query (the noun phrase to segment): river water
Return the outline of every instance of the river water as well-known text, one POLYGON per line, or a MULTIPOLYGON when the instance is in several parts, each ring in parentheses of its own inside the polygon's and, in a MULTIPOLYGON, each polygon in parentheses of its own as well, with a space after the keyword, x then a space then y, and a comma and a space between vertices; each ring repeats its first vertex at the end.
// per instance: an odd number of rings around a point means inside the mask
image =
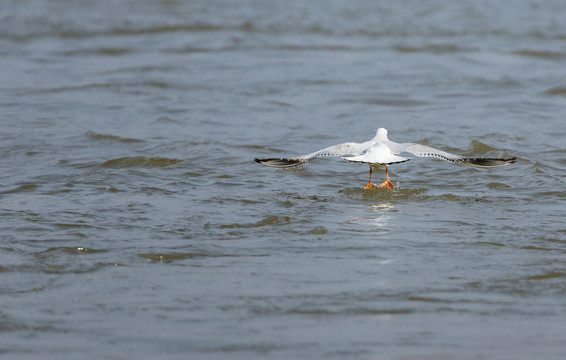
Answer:
MULTIPOLYGON (((264 359, 566 359, 566 227, 565 223, 566 5, 564 1, 251 1, 140 1, 3 0, 0 11, 0 357, 8 359, 264 359), (421 157, 389 168, 396 189, 362 190, 368 175, 367 166, 326 158, 291 169, 274 169, 254 163, 253 158, 303 154, 340 142, 369 140, 378 127, 386 127, 393 142, 419 142, 468 156, 517 156, 515 165, 483 170, 421 157)), ((375 171, 374 182, 382 182, 385 173, 375 171)))

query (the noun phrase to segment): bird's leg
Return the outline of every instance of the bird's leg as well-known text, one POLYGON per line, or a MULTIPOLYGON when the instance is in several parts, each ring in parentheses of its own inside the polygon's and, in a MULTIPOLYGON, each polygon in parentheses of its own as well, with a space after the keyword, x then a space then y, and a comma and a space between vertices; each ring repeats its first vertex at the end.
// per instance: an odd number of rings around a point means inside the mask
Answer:
POLYGON ((386 181, 380 184, 380 187, 386 187, 390 189, 394 189, 394 185, 393 184, 389 179, 388 174, 388 168, 386 164, 386 181))
POLYGON ((372 173, 372 169, 371 165, 369 165, 370 169, 369 176, 369 181, 367 185, 362 189, 366 190, 369 189, 373 189, 377 188, 377 186, 371 182, 372 173))

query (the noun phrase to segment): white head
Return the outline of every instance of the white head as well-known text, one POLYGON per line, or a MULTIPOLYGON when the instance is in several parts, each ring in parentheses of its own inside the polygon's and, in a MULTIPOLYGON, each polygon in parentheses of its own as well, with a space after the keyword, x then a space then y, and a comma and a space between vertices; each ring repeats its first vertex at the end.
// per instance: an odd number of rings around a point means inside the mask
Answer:
POLYGON ((375 137, 381 140, 388 140, 387 133, 388 133, 386 129, 384 128, 379 128, 376 133, 376 135, 375 137))

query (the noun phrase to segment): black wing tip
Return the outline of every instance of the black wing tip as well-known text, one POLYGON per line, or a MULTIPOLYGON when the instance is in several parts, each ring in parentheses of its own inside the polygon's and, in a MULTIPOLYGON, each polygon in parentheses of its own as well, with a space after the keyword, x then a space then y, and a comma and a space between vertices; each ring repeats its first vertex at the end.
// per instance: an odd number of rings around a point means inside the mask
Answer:
POLYGON ((254 161, 263 165, 274 167, 279 167, 279 168, 295 166, 305 162, 305 161, 295 159, 277 158, 255 158, 254 161))
POLYGON ((483 167, 495 167, 508 165, 516 162, 517 158, 516 157, 506 158, 487 158, 481 157, 479 158, 468 158, 464 159, 465 163, 472 166, 483 167))

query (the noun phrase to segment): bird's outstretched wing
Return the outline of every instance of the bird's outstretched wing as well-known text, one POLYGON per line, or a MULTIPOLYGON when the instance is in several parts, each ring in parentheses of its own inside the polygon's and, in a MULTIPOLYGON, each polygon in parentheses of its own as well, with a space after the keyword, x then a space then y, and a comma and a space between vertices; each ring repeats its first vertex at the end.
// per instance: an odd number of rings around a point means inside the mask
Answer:
POLYGON ((294 166, 311 161, 319 157, 338 157, 352 155, 359 155, 367 147, 367 143, 354 143, 350 142, 330 146, 312 153, 295 157, 283 158, 255 158, 255 161, 261 164, 268 166, 281 168, 294 166))
POLYGON ((429 157, 438 158, 451 163, 461 163, 476 167, 487 168, 508 165, 516 161, 516 157, 508 158, 495 158, 473 157, 466 157, 449 153, 432 147, 414 143, 406 143, 404 144, 397 144, 396 149, 392 150, 397 153, 406 152, 419 157, 429 157))

